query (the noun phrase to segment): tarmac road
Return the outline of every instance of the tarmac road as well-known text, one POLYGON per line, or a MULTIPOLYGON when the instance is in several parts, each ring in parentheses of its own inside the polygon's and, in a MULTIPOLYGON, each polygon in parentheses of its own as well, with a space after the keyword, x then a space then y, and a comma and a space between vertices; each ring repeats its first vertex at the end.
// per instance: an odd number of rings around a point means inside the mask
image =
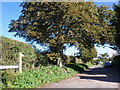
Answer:
POLYGON ((97 66, 93 66, 86 70, 85 71, 84 73, 75 75, 74 77, 64 80, 61 81, 57 83, 53 83, 44 85, 42 88, 117 88, 115 89, 120 88, 120 74, 118 74, 118 71, 113 68, 104 68, 101 66, 95 65, 97 66))

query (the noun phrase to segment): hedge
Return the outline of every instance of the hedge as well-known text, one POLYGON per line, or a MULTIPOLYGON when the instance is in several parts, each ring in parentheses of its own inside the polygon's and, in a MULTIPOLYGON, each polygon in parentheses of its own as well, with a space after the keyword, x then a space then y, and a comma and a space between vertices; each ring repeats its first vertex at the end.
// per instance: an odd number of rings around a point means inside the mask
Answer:
POLYGON ((112 63, 114 67, 120 70, 120 55, 117 56, 116 55, 113 59, 113 62, 112 63))
POLYGON ((46 60, 47 62, 47 58, 40 54, 35 52, 34 49, 33 47, 32 49, 32 46, 25 43, 14 40, 12 40, 8 38, 1 36, 0 35, 1 41, 0 39, 0 44, 2 48, 2 51, 0 61, 0 65, 16 65, 18 64, 19 52, 22 52, 24 55, 23 60, 23 64, 22 62, 23 66, 23 69, 28 69, 36 67, 34 66, 39 66, 39 64, 47 63, 46 60))

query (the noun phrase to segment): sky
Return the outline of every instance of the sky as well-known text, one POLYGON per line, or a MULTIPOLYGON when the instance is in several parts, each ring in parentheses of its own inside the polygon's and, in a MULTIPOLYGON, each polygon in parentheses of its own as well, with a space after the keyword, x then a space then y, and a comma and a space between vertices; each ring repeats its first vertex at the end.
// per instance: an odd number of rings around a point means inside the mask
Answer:
MULTIPOLYGON (((14 19, 14 20, 18 19, 18 18, 21 13, 21 9, 23 9, 19 6, 21 2, 13 2, 11 1, 15 1, 16 0, 12 0, 10 1, 12 2, 7 2, 10 0, 4 0, 4 2, 2 2, 2 11, 1 13, 3 14, 0 14, 0 17, 2 17, 1 21, 2 19, 2 22, 0 24, 3 24, 1 25, 0 26, 0 27, 2 31, 2 33, 0 33, 0 35, 10 38, 14 40, 16 40, 27 43, 24 39, 18 37, 14 37, 14 33, 10 33, 8 32, 9 28, 8 27, 11 20, 14 19)), ((112 48, 111 50, 109 47, 102 48, 104 47, 99 47, 95 46, 96 49, 98 53, 98 55, 101 54, 108 53, 111 57, 113 53, 114 54, 116 51, 115 52, 112 48)), ((75 52, 77 52, 79 51, 74 48, 76 47, 70 47, 72 48, 68 48, 67 51, 64 52, 68 55, 74 55, 74 53, 75 52), (74 52, 72 51, 74 50, 74 52)), ((108 1, 110 2, 96 2, 94 3, 98 5, 105 4, 103 5, 108 5, 112 6, 113 4, 114 3, 109 1, 111 0, 108 1)), ((41 48, 39 45, 38 48, 41 48)), ((116 3, 118 2, 113 2, 116 3)), ((1 7, 1 2, 0 5, 1 7)), ((17 0, 19 1, 21 0, 17 0)))

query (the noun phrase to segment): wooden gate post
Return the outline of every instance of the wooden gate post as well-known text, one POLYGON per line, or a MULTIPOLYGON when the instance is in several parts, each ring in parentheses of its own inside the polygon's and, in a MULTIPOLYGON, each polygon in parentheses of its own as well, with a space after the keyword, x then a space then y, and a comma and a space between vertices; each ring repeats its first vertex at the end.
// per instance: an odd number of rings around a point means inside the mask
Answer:
POLYGON ((19 72, 22 73, 22 57, 24 56, 20 51, 19 56, 19 72))

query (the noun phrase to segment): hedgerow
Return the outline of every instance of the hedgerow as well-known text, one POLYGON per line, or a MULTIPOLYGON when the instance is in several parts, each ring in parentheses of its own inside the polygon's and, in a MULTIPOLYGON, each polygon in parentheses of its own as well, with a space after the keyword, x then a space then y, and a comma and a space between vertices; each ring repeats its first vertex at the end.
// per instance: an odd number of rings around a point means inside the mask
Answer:
POLYGON ((23 64, 22 62, 23 68, 23 73, 15 72, 17 70, 11 69, 13 70, 5 70, 1 72, 0 73, 1 77, 2 75, 2 84, 0 84, 0 87, 7 88, 32 88, 44 85, 44 84, 58 81, 62 80, 75 74, 81 72, 85 69, 85 66, 81 64, 73 64, 75 63, 69 64, 67 65, 62 68, 58 67, 59 66, 53 65, 46 66, 44 65, 48 63, 48 61, 47 57, 42 55, 42 54, 35 52, 31 45, 25 44, 25 43, 14 40, 13 40, 3 37, 0 36, 1 40, 0 39, 0 44, 2 48, 2 53, 1 53, 0 62, 1 60, 0 65, 17 65, 18 63, 19 52, 22 52, 24 55, 23 60, 22 58, 23 64), (38 67, 40 65, 42 67, 38 68, 34 68, 34 67, 38 67))
POLYGON ((0 35, 1 39, 0 43, 1 45, 2 51, 0 60, 0 62, 1 60, 0 65, 16 65, 20 62, 18 62, 19 56, 19 52, 22 52, 24 55, 23 60, 22 58, 23 64, 22 62, 23 68, 24 69, 30 69, 36 67, 34 66, 39 66, 41 63, 43 66, 43 63, 47 63, 47 61, 48 61, 46 57, 45 57, 39 53, 36 53, 32 47, 31 45, 25 44, 25 43, 14 40, 12 40, 8 38, 1 36, 0 35))

